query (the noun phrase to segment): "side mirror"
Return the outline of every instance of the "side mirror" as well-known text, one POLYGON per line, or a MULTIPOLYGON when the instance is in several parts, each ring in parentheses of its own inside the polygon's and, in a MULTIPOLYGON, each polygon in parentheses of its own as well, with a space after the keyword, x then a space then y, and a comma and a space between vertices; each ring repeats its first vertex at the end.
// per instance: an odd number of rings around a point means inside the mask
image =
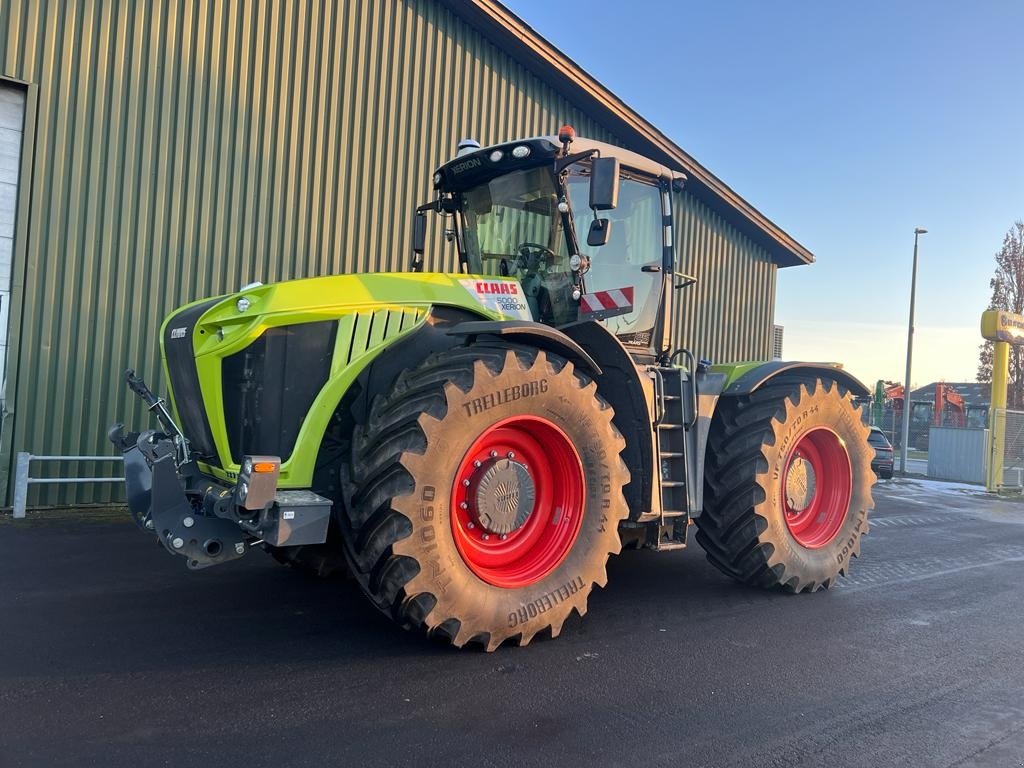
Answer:
POLYGON ((414 219, 413 232, 412 231, 413 250, 415 254, 422 256, 425 250, 426 230, 426 215, 422 212, 417 212, 414 219))
POLYGON ((595 218, 592 222, 588 233, 587 242, 588 246, 595 247, 602 246, 608 243, 612 223, 609 219, 603 218, 595 218))
POLYGON ((590 208, 596 211, 603 210, 611 210, 617 207, 617 200, 619 188, 619 162, 617 158, 610 157, 606 158, 600 157, 592 160, 590 191, 590 208))

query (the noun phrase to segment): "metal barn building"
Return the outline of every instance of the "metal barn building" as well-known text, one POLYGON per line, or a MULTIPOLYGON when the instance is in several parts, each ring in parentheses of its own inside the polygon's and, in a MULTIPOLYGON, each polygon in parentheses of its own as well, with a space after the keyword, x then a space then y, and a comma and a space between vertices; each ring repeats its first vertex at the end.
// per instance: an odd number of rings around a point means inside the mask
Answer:
MULTIPOLYGON (((776 269, 813 261, 809 252, 498 2, 491 0, 105 0, 14 0, 0 4, 0 342, 6 353, 0 469, 0 491, 8 497, 16 452, 60 455, 110 453, 104 434, 109 423, 129 415, 141 426, 148 418, 120 381, 123 369, 134 366, 150 381, 159 382, 158 328, 166 312, 185 301, 234 290, 244 284, 351 271, 403 270, 409 262, 413 206, 430 197, 430 175, 464 136, 488 144, 515 137, 549 134, 568 121, 581 135, 621 145, 685 172, 689 180, 675 200, 681 269, 700 278, 676 306, 677 340, 702 357, 719 360, 771 357, 776 269)), ((119 499, 120 489, 101 485, 36 487, 30 505, 119 499)), ((50 468, 53 472, 102 474, 110 468, 85 465, 50 468)), ((455 254, 446 246, 448 269, 455 269, 455 254)))

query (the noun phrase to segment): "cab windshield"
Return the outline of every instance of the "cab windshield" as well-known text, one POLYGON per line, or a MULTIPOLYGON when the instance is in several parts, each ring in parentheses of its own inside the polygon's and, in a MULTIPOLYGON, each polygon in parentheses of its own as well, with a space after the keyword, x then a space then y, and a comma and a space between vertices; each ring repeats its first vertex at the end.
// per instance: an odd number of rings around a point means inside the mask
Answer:
POLYGON ((545 165, 500 176, 462 193, 462 211, 464 219, 464 241, 471 272, 515 277, 520 281, 535 320, 556 325, 575 321, 578 307, 571 299, 572 281, 557 195, 550 168, 545 165))
MULTIPOLYGON (((576 321, 579 316, 579 304, 572 300, 572 282, 567 241, 558 207, 559 194, 549 165, 504 174, 461 193, 463 238, 471 272, 516 277, 521 283, 534 320, 556 326, 576 321)), ((633 305, 630 311, 605 319, 605 326, 625 344, 650 346, 658 313, 661 281, 656 269, 662 261, 662 208, 659 188, 654 184, 625 174, 621 177, 618 207, 606 214, 612 223, 608 243, 599 247, 586 246, 586 231, 592 217, 589 207, 590 164, 582 161, 567 168, 566 189, 569 204, 576 218, 581 254, 590 258, 590 269, 583 275, 586 292, 630 291, 633 305)))

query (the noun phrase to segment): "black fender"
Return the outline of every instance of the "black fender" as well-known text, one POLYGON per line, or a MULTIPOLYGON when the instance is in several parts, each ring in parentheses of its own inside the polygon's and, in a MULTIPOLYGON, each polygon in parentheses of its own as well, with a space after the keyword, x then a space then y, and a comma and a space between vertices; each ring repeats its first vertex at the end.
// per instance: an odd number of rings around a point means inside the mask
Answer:
POLYGON ((652 509, 652 498, 657 489, 652 414, 646 393, 652 388, 649 382, 646 388, 643 379, 646 375, 616 336, 599 322, 587 321, 564 326, 560 331, 600 362, 600 372, 594 375, 599 394, 614 408, 613 423, 626 440, 626 446, 621 455, 631 474, 630 482, 623 489, 629 509, 629 520, 635 520, 652 509))
POLYGON ((871 392, 861 381, 836 364, 783 361, 770 361, 759 365, 747 371, 726 386, 722 396, 746 395, 753 392, 770 380, 780 377, 788 377, 794 374, 801 376, 809 375, 818 376, 836 381, 848 389, 857 397, 870 397, 871 392))
POLYGON ((467 337, 470 342, 482 336, 498 337, 502 340, 523 343, 547 351, 553 352, 572 361, 594 379, 602 374, 602 369, 590 354, 584 348, 565 333, 553 327, 538 322, 522 321, 469 321, 456 324, 447 330, 447 335, 467 337))

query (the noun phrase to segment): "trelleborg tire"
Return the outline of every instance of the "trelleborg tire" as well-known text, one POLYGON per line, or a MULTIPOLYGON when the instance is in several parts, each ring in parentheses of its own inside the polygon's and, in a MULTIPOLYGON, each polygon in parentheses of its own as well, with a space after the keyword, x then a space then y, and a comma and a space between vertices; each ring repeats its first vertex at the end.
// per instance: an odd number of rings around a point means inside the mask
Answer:
POLYGON ((388 394, 375 397, 367 424, 355 429, 350 482, 339 520, 354 577, 377 607, 407 629, 420 628, 459 647, 472 640, 492 651, 508 639, 525 646, 538 632, 549 630, 556 637, 572 610, 584 615, 592 585, 605 586, 607 558, 621 550, 617 524, 628 514, 622 490, 630 475, 619 455, 626 443, 612 424, 612 408, 596 394, 596 385, 559 356, 530 348, 477 346, 446 351, 401 374, 388 394))
POLYGON ((741 582, 799 592, 831 587, 839 574, 845 575, 852 559, 859 554, 861 537, 868 532, 868 512, 873 506, 870 490, 876 478, 870 467, 873 451, 866 439, 870 429, 862 423, 849 392, 832 380, 809 377, 768 383, 750 395, 722 400, 709 434, 705 476, 705 509, 697 519, 697 538, 712 565, 741 582))

